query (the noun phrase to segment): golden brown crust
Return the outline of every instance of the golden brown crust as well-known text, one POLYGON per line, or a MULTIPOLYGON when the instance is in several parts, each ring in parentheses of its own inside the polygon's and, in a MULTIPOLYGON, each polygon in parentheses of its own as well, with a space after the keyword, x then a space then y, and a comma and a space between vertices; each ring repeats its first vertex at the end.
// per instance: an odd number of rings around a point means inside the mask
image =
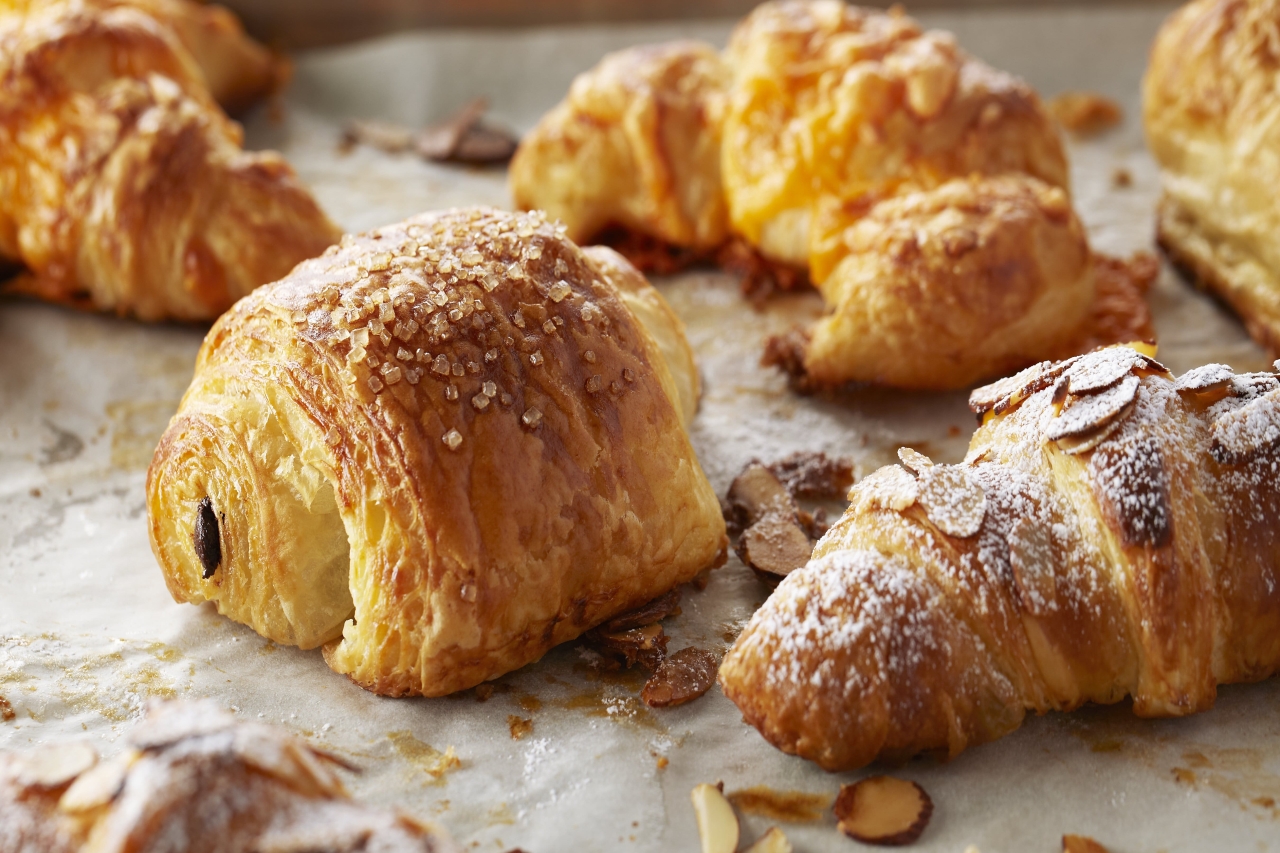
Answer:
POLYGON ((325 647, 329 665, 376 693, 440 695, 460 690, 523 665, 612 616, 638 606, 712 565, 726 540, 717 499, 701 471, 682 425, 696 393, 696 375, 676 319, 654 290, 609 249, 581 251, 539 215, 514 215, 479 209, 427 215, 353 238, 240 303, 214 326, 200 354, 194 382, 152 461, 148 487, 152 543, 174 597, 186 601, 214 600, 222 612, 281 642, 325 647), (191 540, 197 504, 206 494, 220 516, 222 562, 206 581, 191 540))
POLYGON ((1084 230, 1063 191, 1027 177, 961 178, 931 190, 902 194, 883 201, 838 230, 843 259, 819 286, 832 311, 813 327, 803 367, 814 384, 833 385, 852 380, 905 387, 955 388, 1016 368, 1067 345, 1087 319, 1095 294, 1093 270, 1084 230))
MULTIPOLYGON (((690 209, 677 168, 664 169, 676 181, 650 182, 637 191, 630 171, 616 152, 656 163, 683 162, 685 174, 702 174, 696 194, 709 215, 706 187, 721 187, 728 224, 711 230, 730 243, 714 256, 720 265, 745 274, 748 294, 759 296, 763 259, 780 285, 813 281, 832 312, 781 359, 777 348, 766 358, 805 368, 804 388, 861 381, 917 388, 953 388, 1068 351, 1126 328, 1150 329, 1149 315, 1136 289, 1096 288, 1084 232, 1070 207, 1066 158, 1055 125, 1030 86, 965 54, 948 33, 928 32, 898 10, 882 13, 831 0, 781 0, 760 5, 736 27, 717 73, 692 73, 682 65, 696 55, 712 68, 714 54, 703 45, 678 44, 615 54, 578 79, 567 100, 546 116, 517 156, 512 185, 518 204, 545 207, 580 237, 592 237, 611 224, 657 244, 631 238, 622 245, 668 269, 712 257, 706 243, 680 236, 666 210, 690 209), (693 144, 665 149, 655 143, 668 112, 652 110, 660 93, 679 93, 677 115, 697 114, 721 153, 713 162, 693 144), (627 104, 645 115, 645 134, 628 136, 627 104), (611 105, 611 114, 591 114, 585 106, 588 91, 611 105), (626 217, 594 212, 629 205, 626 217)), ((672 121, 672 128, 689 128, 690 120, 672 121)))
POLYGON ((711 46, 697 42, 674 43, 634 48, 606 56, 598 66, 575 80, 566 99, 545 116, 522 142, 510 167, 511 191, 518 207, 542 209, 567 224, 571 240, 586 241, 612 226, 633 229, 678 246, 704 250, 716 248, 726 237, 727 222, 719 172, 721 115, 728 72, 719 54, 711 46))
POLYGON ((1280 534, 1272 523, 1280 503, 1273 467, 1280 462, 1280 380, 1269 374, 1234 375, 1222 365, 1207 366, 1174 381, 1161 366, 1133 350, 1115 347, 1055 365, 1045 364, 975 393, 975 407, 989 412, 963 464, 883 468, 854 487, 848 512, 819 543, 809 566, 787 578, 744 631, 719 672, 726 693, 771 743, 836 771, 873 761, 933 750, 950 755, 1016 729, 1026 711, 1063 710, 1131 695, 1140 716, 1180 716, 1212 706, 1218 684, 1261 679, 1280 669, 1280 534))
POLYGON ((1273 236, 1280 230, 1280 210, 1271 187, 1279 180, 1273 152, 1280 146, 1280 128, 1271 118, 1277 108, 1277 81, 1280 77, 1280 47, 1274 34, 1280 22, 1280 2, 1267 0, 1195 0, 1171 15, 1156 38, 1143 87, 1145 128, 1150 149, 1161 166, 1164 194, 1157 224, 1162 246, 1204 286, 1219 295, 1239 313, 1251 335, 1275 351, 1280 337, 1280 250, 1273 236))
POLYGON ((172 31, 130 4, 112 8, 56 4, 27 14, 0 15, 0 71, 5 91, 0 113, 0 256, 23 262, 28 271, 9 288, 55 301, 150 319, 211 319, 258 285, 282 276, 298 261, 319 253, 337 238, 336 230, 277 153, 243 153, 240 129, 210 99, 200 69, 172 31))
POLYGON ((128 735, 126 752, 100 764, 92 748, 83 743, 44 746, 28 753, 0 753, 0 850, 51 853, 128 850, 134 853, 180 849, 194 853, 277 853, 381 851, 388 853, 448 853, 456 848, 441 829, 397 813, 369 808, 350 800, 334 768, 343 762, 276 728, 239 721, 209 703, 171 703, 152 705, 142 723, 128 735))
POLYGON ((837 0, 788 0, 761 5, 735 29, 725 56, 735 75, 724 126, 723 176, 732 226, 771 257, 798 265, 808 264, 815 281, 823 281, 840 258, 824 256, 816 247, 831 236, 810 227, 826 206, 874 201, 906 190, 931 188, 949 179, 977 174, 1024 173, 1056 187, 1067 188, 1067 165, 1058 136, 1035 94, 1025 83, 991 68, 962 52, 950 34, 925 30, 899 11, 883 13, 851 6, 837 0))

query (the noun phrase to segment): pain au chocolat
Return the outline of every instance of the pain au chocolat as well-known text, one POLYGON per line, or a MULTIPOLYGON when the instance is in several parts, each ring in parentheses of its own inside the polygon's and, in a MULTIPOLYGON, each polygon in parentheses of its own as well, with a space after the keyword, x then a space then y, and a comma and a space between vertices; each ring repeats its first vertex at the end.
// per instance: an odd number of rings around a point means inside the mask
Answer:
POLYGON ((680 321, 642 275, 608 248, 580 249, 542 215, 467 209, 424 215, 352 238, 239 302, 210 332, 198 357, 194 380, 158 448, 147 479, 151 542, 171 592, 178 601, 212 601, 220 612, 281 643, 323 649, 330 667, 381 694, 447 695, 517 668, 612 616, 637 607, 715 564, 726 548, 724 519, 685 432, 697 401, 698 377, 680 321))

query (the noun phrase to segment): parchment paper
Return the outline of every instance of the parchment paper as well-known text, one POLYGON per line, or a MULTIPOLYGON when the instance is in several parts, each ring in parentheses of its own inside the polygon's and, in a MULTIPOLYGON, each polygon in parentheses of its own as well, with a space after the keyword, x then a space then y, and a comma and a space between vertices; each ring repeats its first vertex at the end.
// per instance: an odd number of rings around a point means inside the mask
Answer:
MULTIPOLYGON (((0 749, 83 735, 109 753, 149 697, 213 697, 243 715, 286 725, 365 767, 350 783, 356 795, 442 821, 463 845, 483 850, 696 850, 698 840, 688 793, 697 782, 723 780, 728 791, 758 786, 828 795, 862 774, 830 775, 768 746, 717 690, 684 707, 650 711, 638 700, 640 678, 595 676, 574 644, 500 681, 491 699, 389 700, 368 694, 327 670, 318 653, 279 648, 207 609, 174 604, 164 589, 146 538, 143 481, 152 449, 190 378, 202 328, 144 325, 26 302, 0 302, 0 692, 12 702, 18 718, 0 725, 0 749), (511 718, 533 721, 527 737, 512 739, 511 718), (436 776, 451 746, 462 764, 436 776)), ((949 765, 919 760, 892 771, 922 783, 937 806, 920 851, 1058 851, 1063 832, 1090 834, 1117 851, 1280 849, 1280 681, 1224 688, 1214 711, 1175 721, 1137 721, 1125 705, 1035 718, 1003 741, 971 750, 949 765)), ((436 166, 367 149, 338 154, 339 124, 350 116, 418 124, 441 117, 477 94, 490 97, 497 118, 523 130, 563 95, 572 77, 612 48, 678 36, 725 40, 730 21, 689 25, 568 28, 497 33, 421 33, 302 56, 280 119, 263 110, 247 119, 250 146, 282 148, 331 213, 349 230, 376 226, 427 208, 473 203, 508 204, 503 172, 436 166)), ((743 303, 731 278, 708 271, 657 282, 687 323, 707 383, 693 433, 702 463, 720 494, 745 462, 808 448, 853 456, 860 476, 891 460, 903 443, 950 462, 960 459, 974 425, 961 395, 925 395, 866 390, 827 400, 799 398, 757 363, 762 338, 820 310, 816 295, 778 299, 758 314, 743 303)), ((981 11, 922 15, 925 23, 952 29, 970 51, 1029 79, 1046 96, 1068 88, 1099 91, 1125 104, 1124 127, 1091 141, 1070 143, 1078 202, 1097 247, 1117 254, 1150 247, 1157 172, 1142 148, 1137 89, 1151 37, 1168 6, 981 11), (1132 173, 1132 187, 1113 187, 1117 167, 1132 173)), ((1229 316, 1166 269, 1153 296, 1163 361, 1177 372, 1213 359, 1258 370, 1269 363, 1229 316)), ((768 591, 733 559, 703 592, 687 594, 682 615, 667 621, 672 650, 694 643, 722 651, 768 591)), ((829 814, 820 822, 782 825, 800 851, 843 851, 859 846, 839 835, 829 814)), ((775 821, 746 814, 746 841, 775 821)))

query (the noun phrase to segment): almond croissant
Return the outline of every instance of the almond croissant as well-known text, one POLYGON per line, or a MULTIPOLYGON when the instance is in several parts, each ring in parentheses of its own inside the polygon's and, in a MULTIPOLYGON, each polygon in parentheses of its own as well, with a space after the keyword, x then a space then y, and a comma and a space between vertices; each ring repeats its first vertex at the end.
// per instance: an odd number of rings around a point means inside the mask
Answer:
POLYGON ((210 320, 257 286, 282 276, 299 261, 318 254, 340 236, 279 154, 242 152, 242 133, 211 98, 203 72, 172 29, 142 9, 167 3, 113 4, 64 2, 0 13, 0 260, 16 261, 27 268, 7 289, 55 301, 150 319, 210 320))
POLYGON ((541 217, 472 209, 426 215, 355 237, 243 300, 213 326, 198 357, 195 378, 152 460, 147 485, 152 546, 171 592, 179 601, 212 601, 221 612, 278 642, 309 648, 323 645, 328 665, 377 693, 441 695, 470 687, 536 660, 551 648, 692 578, 722 557, 727 539, 718 502, 684 431, 696 408, 698 377, 680 320, 638 272, 608 248, 581 250, 541 217))
POLYGON ((645 239, 668 245, 676 257, 708 257, 727 242, 745 243, 769 265, 806 271, 829 305, 829 315, 775 358, 814 385, 833 386, 852 380, 916 388, 952 388, 1102 343, 1150 338, 1152 330, 1140 283, 1100 272, 1070 201, 1066 159, 1055 127, 1030 86, 965 54, 948 33, 927 32, 899 11, 876 12, 832 0, 787 0, 762 4, 737 26, 724 53, 697 41, 645 47, 614 53, 575 81, 568 95, 523 141, 511 166, 511 189, 518 206, 543 209, 564 221, 576 241, 637 231, 644 239, 633 241, 655 258, 645 239))
POLYGON ((0 853, 245 853, 357 853, 447 853, 456 849, 444 831, 395 812, 371 808, 351 800, 334 768, 346 764, 275 727, 238 720, 209 702, 152 704, 144 718, 127 736, 125 752, 101 763, 92 747, 84 741, 46 745, 27 752, 0 752, 0 853))
POLYGON ((883 467, 851 489, 849 510, 818 544, 808 565, 787 578, 753 618, 725 659, 719 677, 725 692, 771 743, 831 770, 854 769, 878 758, 896 759, 927 751, 949 755, 1017 729, 1027 711, 1069 710, 1086 702, 1111 703, 1131 695, 1138 716, 1179 716, 1210 708, 1219 684, 1264 679, 1280 669, 1280 494, 1274 471, 1280 462, 1280 378, 1266 373, 1236 375, 1224 365, 1207 365, 1174 379, 1160 364, 1131 348, 1111 348, 1054 364, 1044 363, 973 393, 970 405, 985 418, 961 465, 936 465, 912 450, 900 452, 906 467, 883 467))

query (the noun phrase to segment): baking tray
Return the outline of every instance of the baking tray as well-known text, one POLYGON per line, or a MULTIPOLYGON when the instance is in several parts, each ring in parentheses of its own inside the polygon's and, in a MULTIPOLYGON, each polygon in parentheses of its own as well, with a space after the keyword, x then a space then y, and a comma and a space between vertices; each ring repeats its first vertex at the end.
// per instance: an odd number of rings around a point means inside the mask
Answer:
MULTIPOLYGON (((389 699, 368 694, 326 669, 318 653, 279 647, 203 608, 170 601, 147 543, 143 486, 150 453, 189 380, 203 328, 145 325, 21 301, 0 301, 0 688, 19 716, 0 726, 0 748, 17 748, 70 736, 88 737, 108 752, 151 697, 212 697, 246 717, 285 725, 364 767, 350 782, 356 795, 442 821, 465 847, 484 850, 694 850, 698 839, 688 793, 697 782, 723 780, 729 792, 758 786, 827 798, 862 773, 830 775, 765 743, 717 690, 679 709, 649 710, 638 700, 638 677, 597 674, 574 643, 497 682, 490 698, 389 699), (525 719, 533 728, 518 741, 511 734, 525 719)), ((1222 689, 1216 709, 1184 720, 1140 721, 1123 705, 1029 719, 1019 732, 944 764, 920 759, 891 771, 922 783, 937 804, 933 820, 915 850, 1058 851, 1062 833, 1088 833, 1116 851, 1280 849, 1280 680, 1222 689)), ((488 96, 497 120, 524 130, 608 49, 680 36, 725 41, 731 21, 409 33, 296 56, 296 78, 281 107, 246 118, 249 145, 282 149, 330 212, 348 230, 376 226, 428 208, 474 203, 509 204, 503 170, 446 167, 363 148, 339 152, 340 124, 349 117, 376 118, 416 125, 441 117, 476 95, 488 96)), ((897 445, 910 444, 945 462, 961 458, 974 424, 962 394, 927 395, 868 389, 823 399, 794 396, 779 375, 756 365, 763 337, 817 315, 815 294, 775 299, 758 313, 744 303, 732 278, 705 270, 656 281, 687 324, 707 387, 692 439, 718 493, 753 456, 769 460, 803 449, 851 456, 860 476, 892 460, 897 445)), ((1169 5, 922 12, 924 23, 953 30, 971 52, 1029 79, 1044 95, 1080 88, 1106 94, 1125 106, 1123 127, 1091 140, 1070 142, 1076 199, 1097 248, 1119 254, 1150 248, 1158 174, 1142 146, 1137 90, 1148 45, 1169 5), (1116 187, 1116 170, 1127 170, 1133 185, 1116 187)), ((1165 269, 1152 295, 1163 361, 1177 372, 1210 360, 1252 371, 1270 363, 1230 316, 1165 269)), ((723 651, 768 591, 732 558, 704 591, 686 594, 682 615, 667 621, 672 650, 691 643, 723 651)), ((845 851, 858 846, 838 834, 829 813, 817 822, 781 823, 799 851, 845 851)), ((745 813, 747 840, 778 820, 745 813)))

